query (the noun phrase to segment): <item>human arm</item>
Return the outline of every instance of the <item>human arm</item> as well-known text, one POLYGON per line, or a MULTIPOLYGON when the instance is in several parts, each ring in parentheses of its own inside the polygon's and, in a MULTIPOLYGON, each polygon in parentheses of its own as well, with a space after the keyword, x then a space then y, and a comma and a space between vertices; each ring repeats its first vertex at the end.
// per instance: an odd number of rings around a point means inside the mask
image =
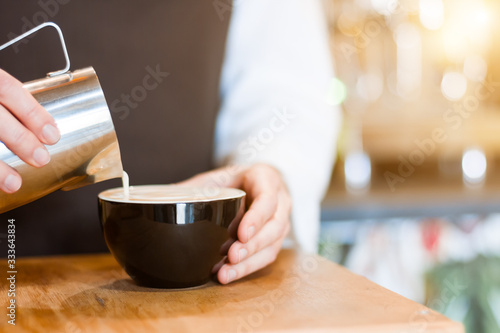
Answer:
POLYGON ((340 113, 326 103, 328 87, 333 76, 328 45, 328 39, 320 1, 314 0, 246 0, 235 2, 221 85, 222 106, 216 127, 215 159, 220 168, 194 177, 186 182, 190 185, 239 187, 247 193, 247 210, 238 229, 238 240, 229 247, 227 260, 218 271, 218 280, 225 284, 245 276, 273 262, 278 254, 293 221, 293 233, 302 250, 315 253, 318 239, 320 202, 328 183, 335 154, 335 140, 340 122, 340 113), (248 232, 254 226, 254 232, 248 232))
POLYGON ((278 170, 266 164, 257 164, 250 166, 235 165, 223 167, 197 175, 178 184, 186 186, 210 187, 232 187, 241 189, 246 192, 246 205, 247 209, 238 227, 237 234, 237 240, 229 247, 227 255, 227 262, 222 262, 222 266, 215 267, 219 281, 225 284, 250 274, 266 266, 274 261, 280 249, 284 239, 290 230, 290 221, 291 199, 287 188, 278 170))
POLYGON ((319 230, 320 202, 327 188, 335 156, 335 143, 341 121, 341 111, 327 103, 328 88, 333 77, 332 60, 329 50, 328 35, 321 0, 240 0, 235 3, 221 85, 222 106, 217 125, 215 158, 218 165, 252 165, 258 163, 265 163, 279 170, 292 198, 293 206, 291 217, 293 224, 293 235, 300 247, 307 252, 316 252, 319 230))

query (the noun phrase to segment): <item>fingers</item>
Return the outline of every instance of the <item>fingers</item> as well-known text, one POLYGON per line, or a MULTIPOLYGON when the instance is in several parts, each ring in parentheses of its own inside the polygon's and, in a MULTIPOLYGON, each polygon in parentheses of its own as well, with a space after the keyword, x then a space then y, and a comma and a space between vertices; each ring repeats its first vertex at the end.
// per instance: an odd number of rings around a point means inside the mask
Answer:
POLYGON ((221 187, 239 187, 239 180, 241 177, 240 173, 243 169, 242 167, 232 166, 227 166, 214 170, 198 174, 190 178, 180 182, 176 185, 191 186, 198 186, 221 187))
POLYGON ((269 219, 272 218, 277 207, 277 196, 275 195, 266 194, 258 197, 253 201, 249 209, 243 217, 238 229, 238 238, 241 242, 246 243, 256 234, 257 234, 269 219))
POLYGON ((245 243, 238 241, 233 243, 227 253, 229 262, 232 264, 236 264, 242 261, 274 243, 279 241, 281 243, 284 238, 288 233, 290 229, 290 222, 289 217, 291 205, 291 201, 287 193, 283 189, 278 196, 280 198, 277 210, 273 218, 265 223, 258 233, 245 243))
POLYGON ((25 127, 10 113, 4 107, 0 106, 0 139, 12 152, 20 157, 24 161, 32 166, 39 167, 46 165, 50 160, 49 154, 46 148, 39 141, 34 134, 25 127))
POLYGON ((273 218, 268 221, 264 225, 259 232, 246 243, 238 241, 233 244, 228 252, 227 262, 221 267, 218 273, 218 279, 223 285, 252 273, 268 265, 274 261, 281 247, 283 241, 290 229, 290 222, 291 200, 286 189, 282 187, 278 193, 279 202, 273 218))
POLYGON ((277 170, 269 166, 261 164, 242 168, 227 167, 201 174, 177 184, 195 186, 230 186, 239 187, 247 193, 246 201, 250 204, 237 229, 237 241, 233 243, 232 238, 222 246, 221 254, 225 254, 228 247, 227 256, 214 267, 212 272, 217 272, 218 279, 222 284, 226 284, 256 271, 272 263, 279 252, 283 241, 290 229, 290 221, 291 199, 281 176, 277 170))
POLYGON ((23 86, 22 83, 17 80, 4 71, 0 69, 0 102, 6 110, 8 110, 42 143, 51 145, 57 143, 60 138, 60 133, 53 118, 35 99, 23 86))
POLYGON ((225 284, 229 283, 235 280, 248 275, 266 266, 275 261, 281 247, 281 243, 278 242, 266 248, 249 258, 243 262, 235 265, 226 264, 221 267, 217 274, 217 277, 220 283, 225 284))
MULTIPOLYGON (((10 150, 24 161, 32 166, 39 167, 46 165, 50 160, 49 153, 43 144, 55 144, 61 137, 54 120, 51 116, 34 98, 22 85, 22 83, 0 69, 0 141, 4 143, 10 150)), ((7 193, 11 193, 15 192, 20 188, 22 181, 18 173, 13 169, 4 163, 0 163, 0 189, 7 193)))
POLYGON ((194 186, 192 187, 201 186, 205 186, 207 181, 209 180, 209 176, 207 171, 204 173, 198 174, 192 177, 177 183, 176 184, 176 185, 189 186, 194 186))
POLYGON ((249 171, 243 182, 243 189, 247 192, 248 198, 251 202, 249 209, 243 217, 238 230, 238 238, 241 242, 246 243, 251 239, 253 235, 257 234, 267 221, 273 217, 278 207, 278 199, 277 194, 280 188, 279 178, 272 172, 257 168, 249 171))
POLYGON ((3 192, 8 193, 13 193, 17 191, 21 186, 22 180, 18 173, 12 168, 6 164, 0 161, 0 188, 3 192))
POLYGON ((259 233, 252 238, 248 243, 234 242, 228 252, 228 259, 230 264, 237 264, 254 255, 270 245, 278 242, 281 244, 283 240, 290 230, 290 224, 284 219, 281 220, 271 221, 266 224, 259 233))

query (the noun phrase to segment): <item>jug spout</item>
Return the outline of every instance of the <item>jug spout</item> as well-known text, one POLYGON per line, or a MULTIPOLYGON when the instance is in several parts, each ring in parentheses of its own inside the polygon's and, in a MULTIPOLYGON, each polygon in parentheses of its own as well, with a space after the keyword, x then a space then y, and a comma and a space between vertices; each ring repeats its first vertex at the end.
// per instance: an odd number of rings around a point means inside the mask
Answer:
POLYGON ((93 158, 88 163, 85 173, 85 177, 72 183, 68 184, 60 189, 64 191, 67 191, 79 188, 88 185, 107 180, 115 178, 120 178, 123 174, 123 170, 118 142, 112 138, 103 138, 108 142, 113 142, 103 149, 93 158))

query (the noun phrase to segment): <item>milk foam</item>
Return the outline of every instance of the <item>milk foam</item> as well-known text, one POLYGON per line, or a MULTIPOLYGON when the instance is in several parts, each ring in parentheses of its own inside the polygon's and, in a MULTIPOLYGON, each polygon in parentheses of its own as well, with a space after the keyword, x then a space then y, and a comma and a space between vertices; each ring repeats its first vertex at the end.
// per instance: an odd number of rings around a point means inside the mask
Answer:
POLYGON ((220 200, 243 197, 246 193, 238 189, 226 188, 213 188, 191 187, 176 185, 146 185, 125 187, 125 180, 124 187, 107 190, 99 194, 99 198, 109 201, 117 202, 144 203, 183 203, 198 202, 220 200))

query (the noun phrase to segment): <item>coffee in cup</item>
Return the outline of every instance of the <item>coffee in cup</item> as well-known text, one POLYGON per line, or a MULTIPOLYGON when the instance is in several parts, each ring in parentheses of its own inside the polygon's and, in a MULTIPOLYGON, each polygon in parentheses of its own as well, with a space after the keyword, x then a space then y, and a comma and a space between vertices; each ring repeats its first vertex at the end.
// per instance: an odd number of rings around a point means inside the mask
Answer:
POLYGON ((214 267, 224 258, 231 243, 237 239, 236 232, 244 212, 244 192, 239 189, 190 187, 174 185, 146 185, 144 186, 130 186, 128 196, 123 187, 104 191, 99 194, 99 214, 105 239, 109 249, 118 262, 124 269, 138 284, 151 287, 172 288, 190 287, 206 283, 215 272, 214 267))

